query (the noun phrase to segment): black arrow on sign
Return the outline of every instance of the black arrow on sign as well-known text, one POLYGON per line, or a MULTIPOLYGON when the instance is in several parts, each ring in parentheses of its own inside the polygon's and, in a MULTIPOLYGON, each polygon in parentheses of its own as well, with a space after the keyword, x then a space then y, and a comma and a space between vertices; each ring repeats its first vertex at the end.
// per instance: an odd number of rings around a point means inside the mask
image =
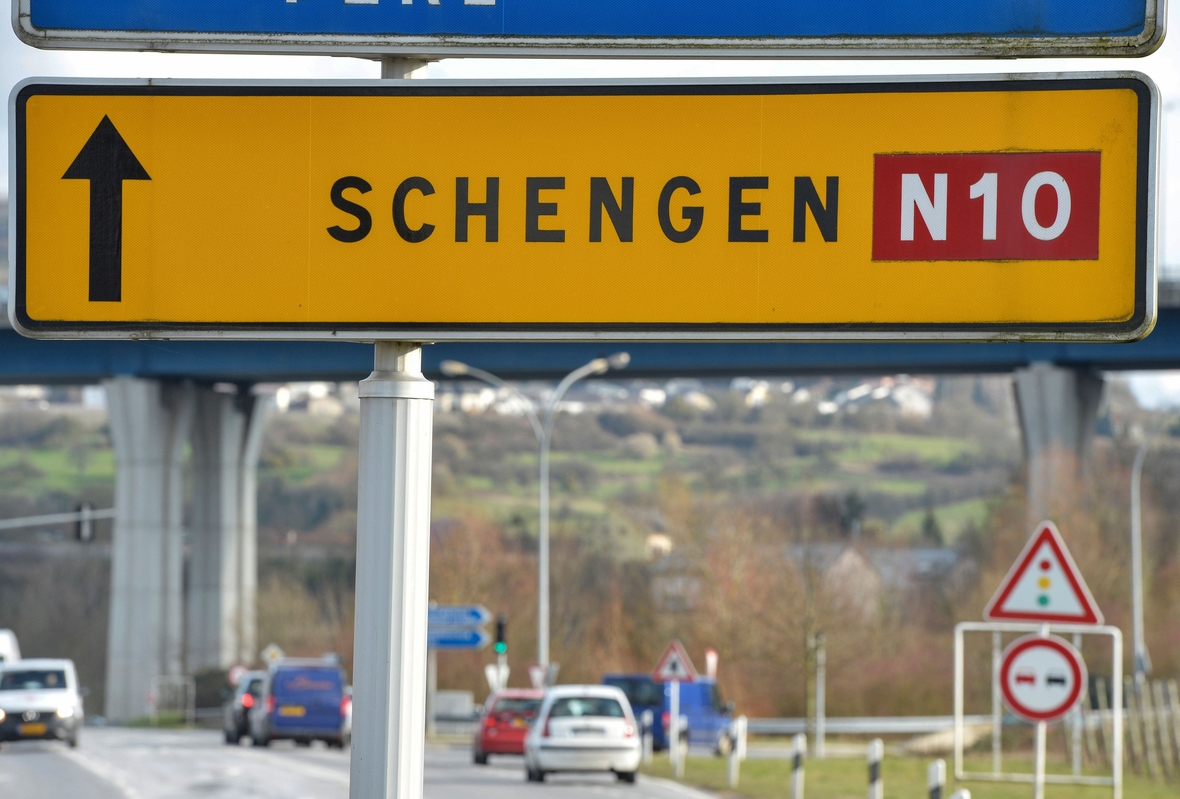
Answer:
POLYGON ((108 117, 104 117, 62 178, 90 181, 90 223, 89 302, 116 302, 121 300, 121 263, 123 188, 123 180, 151 180, 146 171, 108 117))

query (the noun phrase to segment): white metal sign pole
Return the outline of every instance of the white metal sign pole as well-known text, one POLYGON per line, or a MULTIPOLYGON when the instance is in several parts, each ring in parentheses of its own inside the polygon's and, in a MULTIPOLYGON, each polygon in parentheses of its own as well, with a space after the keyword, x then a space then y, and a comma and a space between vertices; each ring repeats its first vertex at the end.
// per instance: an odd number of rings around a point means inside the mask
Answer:
POLYGON ((1034 799, 1044 799, 1045 775, 1046 766, 1047 722, 1041 721, 1036 724, 1036 750, 1034 772, 1034 799))
MULTIPOLYGON (((1000 678, 1002 659, 1002 633, 995 630, 992 634, 992 713, 993 717, 992 738, 992 748, 993 774, 999 775, 1002 770, 1002 726, 1003 716, 1000 678)), ((961 764, 956 763, 956 773, 961 773, 961 764)))
POLYGON ((670 713, 668 739, 674 775, 677 779, 682 777, 684 771, 683 754, 680 741, 680 681, 675 679, 670 682, 670 713))
POLYGON ((421 799, 423 791, 428 605, 429 536, 433 385, 422 376, 420 344, 379 341, 375 346, 375 371, 360 383, 360 430, 354 676, 354 719, 350 791, 350 799, 421 799))
MULTIPOLYGON (((1043 721, 1038 721, 1036 727, 1034 774, 1034 799, 1044 799, 1047 738, 1047 723, 1043 721)), ((1049 624, 1042 624, 1039 632, 1040 638, 1048 638, 1050 634, 1049 624)))
POLYGON ((1112 699, 1111 703, 1113 752, 1112 763, 1112 799, 1122 799, 1123 739, 1123 698, 1122 694, 1123 676, 1122 666, 1123 650, 1121 632, 1116 627, 1112 632, 1112 699))
POLYGON ((826 735, 826 656, 825 635, 821 632, 816 635, 815 708, 815 730, 814 757, 822 760, 826 755, 825 739, 826 735))
MULTIPOLYGON (((1082 772, 1082 735, 1085 718, 1082 708, 1082 702, 1088 701, 1089 697, 1088 685, 1083 690, 1078 704, 1071 713, 1071 744, 1072 776, 1080 776, 1082 772)), ((1081 634, 1074 632, 1072 640, 1073 646, 1081 653, 1083 643, 1081 634)))

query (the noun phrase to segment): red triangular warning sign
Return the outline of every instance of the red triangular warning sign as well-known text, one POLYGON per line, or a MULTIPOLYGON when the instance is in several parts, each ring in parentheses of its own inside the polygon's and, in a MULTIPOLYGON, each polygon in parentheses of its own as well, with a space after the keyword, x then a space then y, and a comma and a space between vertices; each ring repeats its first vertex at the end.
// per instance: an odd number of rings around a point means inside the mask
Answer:
POLYGON ((1018 557, 985 609, 984 618, 990 621, 1021 621, 1102 625, 1103 617, 1056 527, 1047 521, 1041 524, 1018 557))
POLYGON ((697 674, 682 644, 677 640, 673 640, 666 648, 652 674, 653 680, 660 682, 674 681, 691 682, 697 679, 697 674))

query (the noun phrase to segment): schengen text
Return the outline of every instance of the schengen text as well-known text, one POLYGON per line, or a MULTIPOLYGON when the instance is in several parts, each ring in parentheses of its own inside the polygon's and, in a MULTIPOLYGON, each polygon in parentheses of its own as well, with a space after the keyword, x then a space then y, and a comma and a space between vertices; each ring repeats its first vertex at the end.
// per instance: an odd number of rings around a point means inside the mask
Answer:
MULTIPOLYGON (((694 240, 703 228, 711 203, 720 204, 729 242, 768 242, 771 234, 762 208, 772 189, 769 176, 729 177, 727 198, 705 198, 700 184, 690 176, 676 176, 664 181, 654 207, 636 209, 636 178, 591 177, 588 182, 568 186, 566 177, 525 177, 523 230, 525 242, 558 243, 566 241, 566 230, 554 226, 561 202, 572 204, 588 216, 588 236, 590 243, 613 239, 623 243, 634 242, 636 213, 654 215, 662 235, 670 242, 685 244, 694 240)), ((839 177, 830 176, 818 182, 809 176, 797 176, 789 183, 792 242, 806 242, 810 230, 825 242, 837 242, 839 221, 839 177)), ((501 178, 456 177, 452 240, 465 243, 473 236, 471 224, 481 225, 484 242, 499 242, 501 215, 501 178)), ((423 176, 408 176, 395 189, 388 217, 401 240, 417 244, 439 235, 439 225, 446 224, 436 208, 414 215, 417 222, 411 223, 406 205, 437 193, 434 184, 423 176)), ((364 196, 374 189, 363 177, 347 176, 336 180, 329 191, 332 206, 351 217, 351 223, 329 226, 326 233, 339 242, 352 243, 364 240, 373 229, 375 212, 364 196)))

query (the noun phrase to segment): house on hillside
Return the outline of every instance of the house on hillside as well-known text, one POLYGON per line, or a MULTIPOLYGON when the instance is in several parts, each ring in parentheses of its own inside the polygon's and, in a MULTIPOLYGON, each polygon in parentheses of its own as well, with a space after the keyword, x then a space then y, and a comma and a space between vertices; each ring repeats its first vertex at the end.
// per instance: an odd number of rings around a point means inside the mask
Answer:
MULTIPOLYGON (((917 598, 928 588, 940 585, 952 575, 960 564, 959 552, 952 548, 899 548, 855 546, 844 543, 817 543, 786 546, 784 553, 787 563, 794 564, 803 580, 812 579, 817 587, 849 613, 868 621, 874 618, 884 602, 898 603, 917 598)), ((650 588, 655 606, 664 612, 690 612, 699 601, 705 580, 700 568, 680 550, 660 554, 649 566, 650 588)))
POLYGON ((949 577, 959 563, 959 554, 955 549, 944 547, 920 547, 898 548, 855 546, 843 543, 817 543, 787 546, 785 555, 788 561, 796 564, 806 580, 809 573, 818 581, 818 586, 847 609, 867 620, 873 617, 886 597, 906 597, 949 577))
POLYGON ((650 588, 654 604, 661 612, 682 612, 692 610, 698 601, 702 582, 702 575, 682 552, 673 551, 660 558, 650 565, 650 588))

